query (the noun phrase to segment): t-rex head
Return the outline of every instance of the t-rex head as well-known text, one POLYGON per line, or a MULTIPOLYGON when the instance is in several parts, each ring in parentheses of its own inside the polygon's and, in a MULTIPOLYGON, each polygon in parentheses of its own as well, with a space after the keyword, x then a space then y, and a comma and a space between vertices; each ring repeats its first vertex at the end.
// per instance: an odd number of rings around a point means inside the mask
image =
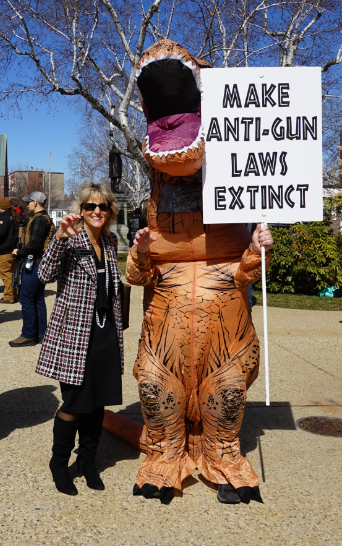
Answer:
POLYGON ((175 42, 165 39, 156 43, 145 51, 137 66, 136 75, 137 84, 143 107, 147 120, 147 134, 143 143, 143 153, 147 161, 153 168, 174 176, 187 176, 195 174, 202 166, 205 148, 203 128, 201 124, 200 103, 201 84, 200 79, 200 68, 208 68, 210 65, 193 57, 187 50, 175 42))

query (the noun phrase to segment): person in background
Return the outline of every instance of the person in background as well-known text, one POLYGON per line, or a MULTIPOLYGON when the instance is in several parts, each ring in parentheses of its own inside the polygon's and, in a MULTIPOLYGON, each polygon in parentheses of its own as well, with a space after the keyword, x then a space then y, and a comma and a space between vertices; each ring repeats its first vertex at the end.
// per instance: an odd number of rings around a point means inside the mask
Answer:
POLYGON ((7 197, 0 199, 0 276, 4 284, 4 294, 0 301, 0 303, 7 304, 15 304, 18 300, 16 291, 12 285, 12 278, 15 267, 15 262, 12 255, 13 250, 16 248, 20 221, 18 214, 12 207, 11 199, 7 197))
POLYGON ((22 307, 22 315, 23 325, 21 335, 16 339, 8 343, 12 347, 19 347, 32 346, 42 342, 47 326, 47 314, 44 294, 45 286, 38 278, 37 269, 44 252, 53 236, 55 231, 54 225, 47 213, 44 207, 46 197, 44 193, 36 191, 22 199, 29 204, 27 206, 29 212, 32 216, 28 222, 24 237, 24 246, 20 249, 16 248, 12 251, 18 261, 21 257, 25 257, 24 269, 22 276, 19 300, 22 307))
POLYGON ((22 215, 24 211, 23 207, 19 206, 13 206, 12 208, 17 212, 20 217, 22 215))
POLYGON ((16 206, 11 207, 18 213, 20 222, 19 231, 18 237, 21 244, 23 244, 24 240, 24 235, 26 226, 30 218, 26 218, 24 214, 24 208, 18 205, 16 206))
POLYGON ((132 217, 129 221, 129 230, 128 234, 129 242, 129 246, 131 247, 133 246, 136 233, 141 229, 147 227, 147 223, 145 218, 141 215, 141 209, 137 207, 134 211, 134 215, 132 217))

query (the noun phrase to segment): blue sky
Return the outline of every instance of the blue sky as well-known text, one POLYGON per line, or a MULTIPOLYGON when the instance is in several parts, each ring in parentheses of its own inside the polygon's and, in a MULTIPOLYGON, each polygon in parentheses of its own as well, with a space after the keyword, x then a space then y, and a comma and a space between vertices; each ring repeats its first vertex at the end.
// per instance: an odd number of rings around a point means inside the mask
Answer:
POLYGON ((8 163, 9 169, 18 164, 36 168, 49 169, 49 158, 50 150, 52 155, 51 166, 52 171, 59 172, 64 172, 66 179, 69 175, 67 165, 67 155, 78 142, 77 132, 78 114, 74 111, 72 98, 58 97, 55 108, 50 108, 44 104, 28 107, 26 101, 21 102, 21 119, 10 112, 7 118, 0 118, 0 134, 7 134, 8 140, 8 163))

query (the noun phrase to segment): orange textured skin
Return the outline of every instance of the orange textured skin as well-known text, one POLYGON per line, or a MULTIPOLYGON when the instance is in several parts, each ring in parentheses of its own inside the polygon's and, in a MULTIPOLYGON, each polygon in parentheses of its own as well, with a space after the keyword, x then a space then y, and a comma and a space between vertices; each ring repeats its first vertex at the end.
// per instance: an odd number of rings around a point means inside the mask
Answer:
MULTIPOLYGON (((160 489, 165 486, 180 489, 182 480, 198 468, 206 479, 217 484, 231 483, 235 488, 258 485, 259 481, 249 462, 240 452, 239 435, 245 409, 247 390, 257 377, 259 365, 259 344, 251 318, 247 287, 261 278, 261 257, 249 249, 251 237, 244 225, 203 225, 203 216, 198 203, 202 181, 200 172, 182 177, 151 169, 151 194, 148 207, 148 226, 157 239, 146 254, 138 253, 136 247, 132 247, 127 260, 127 281, 134 285, 144 286, 144 317, 134 375, 138 381, 140 400, 145 423, 144 427, 127 418, 106 412, 105 428, 148 454, 137 475, 136 485, 153 484, 160 489)), ((194 58, 179 45, 167 40, 156 44, 144 53, 143 59, 152 54, 179 51, 195 63, 194 58)), ((267 251, 266 258, 268 267, 271 255, 267 251)))
MULTIPOLYGON (((238 436, 243 417, 247 390, 258 375, 259 357, 259 343, 252 323, 248 299, 247 286, 261 277, 261 257, 249 250, 250 235, 243 225, 206 226, 206 234, 202 221, 202 213, 155 214, 160 188, 165 182, 170 183, 172 179, 155 170, 151 186, 148 222, 157 239, 149 253, 141 254, 133 246, 127 260, 127 280, 132 284, 144 286, 144 319, 134 373, 138 381, 141 405, 146 427, 137 433, 128 423, 120 437, 130 441, 131 431, 134 444, 148 454, 136 477, 138 486, 148 483, 158 486, 181 488, 181 481, 197 467, 207 479, 215 483, 231 483, 234 487, 255 486, 259 481, 247 459, 241 455, 238 436)), ((271 256, 267 253, 267 264, 271 256)))

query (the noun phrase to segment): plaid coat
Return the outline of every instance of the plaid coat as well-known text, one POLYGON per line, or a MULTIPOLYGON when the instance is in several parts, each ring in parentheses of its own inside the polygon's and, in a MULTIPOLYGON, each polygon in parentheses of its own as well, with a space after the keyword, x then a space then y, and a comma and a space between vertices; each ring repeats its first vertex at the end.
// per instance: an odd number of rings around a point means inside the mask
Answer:
MULTIPOLYGON (((38 269, 38 277, 44 283, 50 283, 57 280, 57 295, 41 349, 36 369, 37 373, 68 384, 81 385, 83 381, 97 289, 97 274, 94 257, 88 256, 82 256, 80 249, 93 250, 85 228, 81 233, 64 241, 53 238, 44 254, 38 269)), ((116 258, 117 246, 117 239, 113 234, 114 246, 110 237, 103 235, 105 251, 108 257, 113 281, 115 296, 113 307, 115 321, 120 348, 122 373, 124 361, 123 354, 123 338, 121 306, 119 285, 121 274, 116 258)))

